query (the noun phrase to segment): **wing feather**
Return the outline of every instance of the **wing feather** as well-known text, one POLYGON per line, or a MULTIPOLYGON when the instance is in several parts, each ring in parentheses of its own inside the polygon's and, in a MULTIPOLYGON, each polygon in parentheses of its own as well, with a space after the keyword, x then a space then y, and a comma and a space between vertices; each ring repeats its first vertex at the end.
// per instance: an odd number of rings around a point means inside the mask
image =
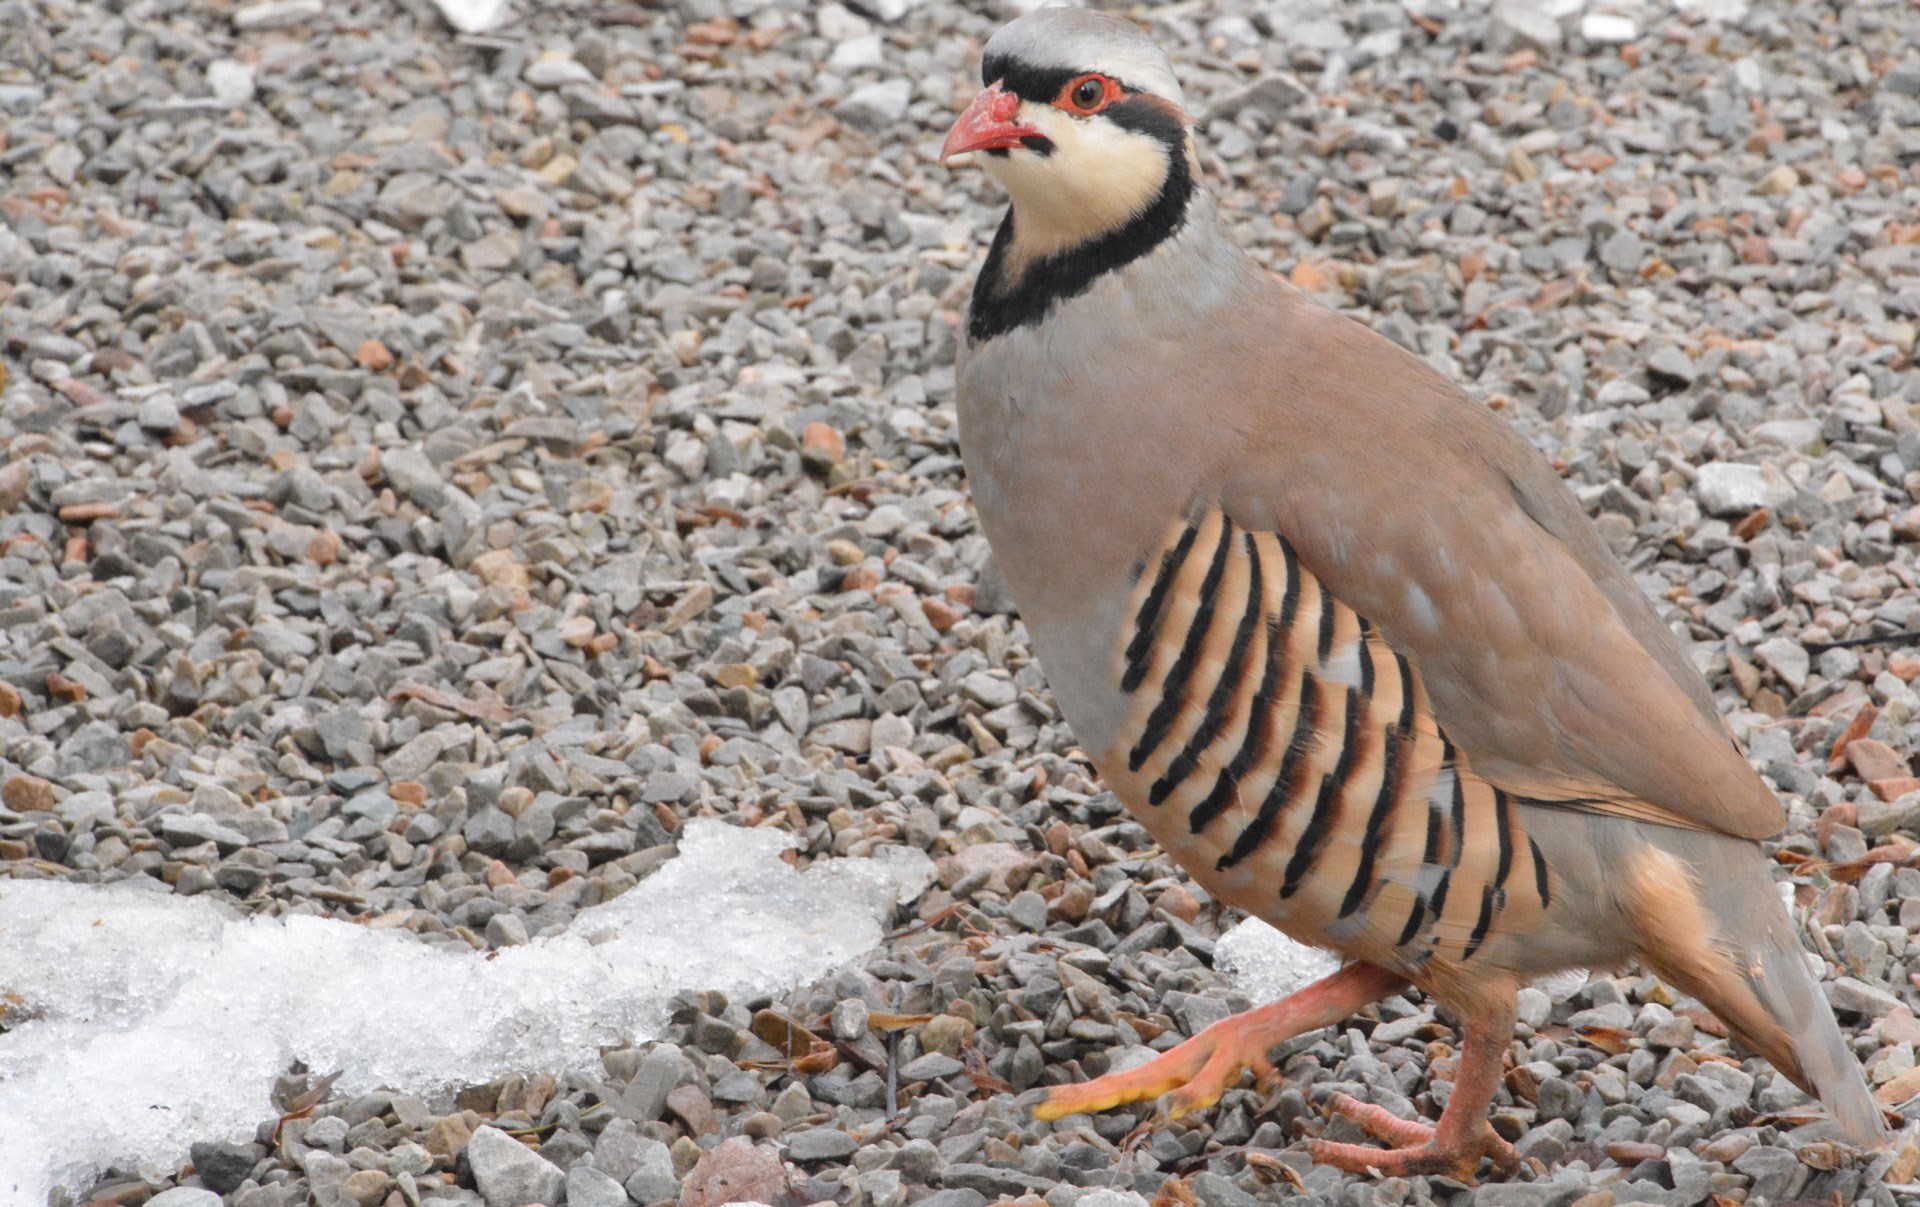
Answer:
POLYGON ((1441 725, 1487 780, 1516 795, 1653 822, 1759 838, 1781 830, 1783 810, 1729 736, 1706 686, 1648 600, 1606 548, 1568 488, 1517 432, 1421 361, 1374 332, 1284 291, 1275 308, 1283 339, 1254 358, 1268 376, 1245 391, 1237 460, 1222 499, 1240 522, 1284 532, 1307 567, 1339 598, 1371 620, 1419 669, 1441 725))

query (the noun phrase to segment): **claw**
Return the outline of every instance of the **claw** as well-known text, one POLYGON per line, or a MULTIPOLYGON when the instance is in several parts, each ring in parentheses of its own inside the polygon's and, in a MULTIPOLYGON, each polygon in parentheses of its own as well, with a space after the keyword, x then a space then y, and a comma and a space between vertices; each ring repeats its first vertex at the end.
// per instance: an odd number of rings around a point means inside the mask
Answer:
POLYGON ((1045 1100, 1033 1110, 1036 1118, 1049 1122, 1072 1114, 1100 1111, 1165 1096, 1167 1118, 1175 1120, 1213 1105, 1250 1070, 1262 1081, 1279 1076, 1268 1057, 1268 1033, 1251 1014, 1227 1019, 1139 1067, 1077 1084, 1053 1087, 1045 1100))
POLYGON ((1214 1105, 1250 1071, 1263 1090, 1279 1082, 1279 1072, 1269 1056, 1276 1046, 1300 1035, 1340 1021, 1362 1007, 1405 987, 1403 978, 1368 964, 1354 963, 1283 1000, 1224 1020, 1141 1066, 1083 1083, 1052 1088, 1033 1114, 1042 1121, 1053 1121, 1071 1114, 1098 1111, 1166 1096, 1166 1113, 1173 1120, 1214 1105))
POLYGON ((1441 1174, 1472 1185, 1482 1156, 1491 1159, 1498 1174, 1505 1176, 1516 1168, 1519 1161, 1511 1145, 1497 1135, 1483 1118, 1477 1121, 1480 1126, 1464 1137, 1444 1137, 1435 1126, 1401 1118, 1377 1105, 1365 1103, 1338 1092, 1328 1100, 1329 1111, 1354 1121, 1372 1136, 1389 1144, 1387 1149, 1315 1139, 1307 1140, 1307 1149, 1313 1160, 1352 1172, 1383 1177, 1405 1177, 1441 1174))

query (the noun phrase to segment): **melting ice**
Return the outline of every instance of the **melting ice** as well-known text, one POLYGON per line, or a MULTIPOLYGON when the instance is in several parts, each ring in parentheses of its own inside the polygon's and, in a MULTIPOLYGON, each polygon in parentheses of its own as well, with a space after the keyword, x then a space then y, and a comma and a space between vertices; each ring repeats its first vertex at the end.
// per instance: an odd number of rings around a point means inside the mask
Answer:
POLYGON ((1258 918, 1247 918, 1216 941, 1215 965, 1230 976, 1237 986, 1258 1004, 1277 1000, 1337 971, 1342 963, 1338 956, 1323 949, 1299 943, 1258 918))
POLYGON ((41 1207, 56 1184, 80 1191, 112 1162, 180 1163, 193 1140, 249 1136, 272 1111, 271 1082, 296 1059, 319 1071, 340 1070, 339 1094, 377 1089, 429 1094, 518 1072, 591 1067, 602 1047, 657 1035, 669 997, 684 990, 774 991, 824 975, 876 945, 893 903, 918 896, 932 879, 931 864, 922 853, 889 848, 892 860, 835 859, 797 873, 779 858, 789 836, 696 819, 687 825, 676 857, 624 896, 580 912, 565 933, 485 957, 427 946, 412 935, 313 917, 245 918, 209 900, 177 898, 148 880, 104 887, 51 882, 0 882, 0 988, 20 995, 37 1018, 0 1037, 0 1207, 41 1207))

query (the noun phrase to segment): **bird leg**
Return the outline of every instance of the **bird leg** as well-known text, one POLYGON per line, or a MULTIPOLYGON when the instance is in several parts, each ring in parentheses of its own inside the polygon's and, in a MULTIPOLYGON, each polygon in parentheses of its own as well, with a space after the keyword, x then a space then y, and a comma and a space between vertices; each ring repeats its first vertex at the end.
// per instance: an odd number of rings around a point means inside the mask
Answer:
POLYGON ((1513 1032, 1516 1011, 1513 986, 1494 999, 1481 996, 1476 1009, 1466 1014, 1459 1073, 1437 1126, 1403 1119, 1376 1105, 1363 1103, 1345 1094, 1335 1094, 1328 1103, 1331 1110, 1350 1119, 1391 1147, 1385 1149, 1316 1139, 1306 1142, 1312 1160, 1354 1172, 1389 1177, 1444 1174, 1471 1185, 1481 1157, 1490 1157, 1499 1173, 1511 1172, 1519 1163, 1513 1147, 1495 1133, 1488 1119, 1492 1097, 1501 1076, 1504 1056, 1513 1032))
POLYGON ((1097 1111, 1168 1095, 1167 1110, 1171 1120, 1212 1105, 1250 1069, 1263 1084, 1279 1077, 1269 1055, 1274 1047, 1292 1038, 1337 1023, 1360 1009, 1406 987, 1406 979, 1376 966, 1355 962, 1281 1000, 1225 1019, 1141 1066, 1081 1083, 1054 1087, 1034 1111, 1035 1118, 1049 1121, 1078 1113, 1097 1111))

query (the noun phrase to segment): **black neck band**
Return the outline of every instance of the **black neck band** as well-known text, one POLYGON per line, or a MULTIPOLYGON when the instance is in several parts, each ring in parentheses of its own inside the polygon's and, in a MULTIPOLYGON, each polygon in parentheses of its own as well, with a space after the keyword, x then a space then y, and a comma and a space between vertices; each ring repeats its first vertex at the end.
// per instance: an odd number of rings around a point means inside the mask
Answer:
POLYGON ((1183 227, 1195 185, 1185 155, 1185 130, 1177 116, 1158 104, 1122 100, 1103 112, 1126 127, 1155 136, 1166 145, 1168 172, 1156 198, 1143 212, 1123 225, 1029 264, 1017 281, 1007 282, 1005 261, 1015 233, 1015 214, 1011 207, 1000 225, 976 282, 969 313, 968 339, 976 345, 1044 318, 1054 303, 1085 293, 1100 277, 1148 253, 1183 227))

